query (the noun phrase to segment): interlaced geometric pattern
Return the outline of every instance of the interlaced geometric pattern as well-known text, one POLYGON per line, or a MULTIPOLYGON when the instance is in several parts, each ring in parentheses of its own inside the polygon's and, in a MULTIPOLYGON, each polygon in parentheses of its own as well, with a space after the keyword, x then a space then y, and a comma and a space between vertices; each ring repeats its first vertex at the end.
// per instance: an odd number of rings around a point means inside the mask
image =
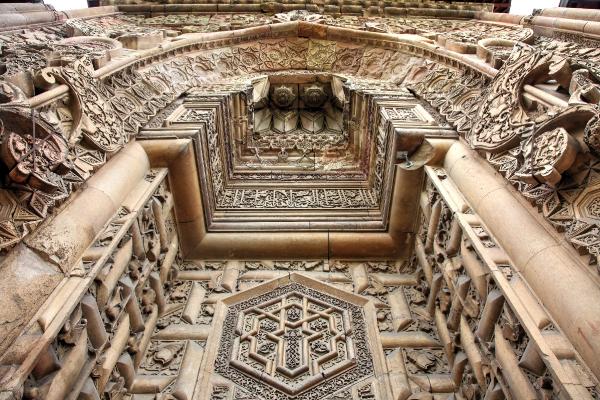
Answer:
POLYGON ((373 362, 368 343, 364 315, 361 307, 333 297, 295 282, 248 300, 230 306, 226 315, 223 332, 215 366, 216 371, 262 400, 320 399, 373 374, 373 362))

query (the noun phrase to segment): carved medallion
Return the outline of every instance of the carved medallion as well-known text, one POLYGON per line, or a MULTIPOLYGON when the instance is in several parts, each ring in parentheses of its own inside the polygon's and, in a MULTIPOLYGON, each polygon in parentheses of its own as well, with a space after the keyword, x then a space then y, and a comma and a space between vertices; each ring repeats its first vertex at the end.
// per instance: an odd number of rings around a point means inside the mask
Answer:
POLYGON ((334 393, 374 374, 374 364, 363 305, 367 302, 364 298, 348 293, 335 297, 327 293, 330 288, 313 280, 296 274, 265 284, 246 292, 234 295, 225 301, 228 306, 214 370, 243 389, 253 393, 256 399, 280 400, 287 399, 317 399, 334 393))
POLYGON ((303 94, 302 99, 307 107, 312 108, 321 108, 328 99, 328 96, 323 87, 315 84, 305 88, 303 94))
POLYGON ((0 149, 0 159, 9 170, 8 175, 12 183, 27 184, 32 188, 48 193, 55 192, 63 186, 61 175, 65 174, 72 169, 72 165, 68 159, 68 149, 65 139, 43 121, 38 121, 31 125, 23 111, 11 111, 5 110, 0 113, 0 135, 3 139, 0 149))
MULTIPOLYGON (((600 222, 600 185, 596 184, 597 185, 591 185, 584 190, 582 192, 577 198, 574 203, 574 210, 575 214, 579 219, 591 224, 600 222)), ((596 237, 593 239, 597 239, 597 235, 596 237)))
POLYGON ((293 89, 284 85, 282 85, 275 88, 273 92, 272 99, 276 106, 282 108, 288 108, 293 104, 296 99, 296 95, 293 89))
POLYGON ((560 127, 539 134, 533 139, 532 148, 528 153, 528 158, 523 166, 515 175, 520 179, 529 183, 544 182, 555 186, 561 179, 561 174, 573 165, 578 151, 578 146, 575 139, 562 127, 560 127))

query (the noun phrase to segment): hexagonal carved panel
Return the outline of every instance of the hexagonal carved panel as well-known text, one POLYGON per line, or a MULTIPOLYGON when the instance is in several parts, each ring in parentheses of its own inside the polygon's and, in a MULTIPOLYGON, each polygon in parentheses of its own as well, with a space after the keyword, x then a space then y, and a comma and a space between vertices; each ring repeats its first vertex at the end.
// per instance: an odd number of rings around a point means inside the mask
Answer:
POLYGON ((232 296, 226 301, 228 305, 215 364, 215 371, 240 387, 245 389, 261 400, 319 399, 373 375, 374 365, 369 336, 363 306, 366 302, 364 298, 345 292, 341 297, 322 289, 328 287, 303 276, 293 274, 287 277, 232 296))
POLYGON ((574 207, 575 213, 578 217, 587 222, 594 223, 600 220, 600 185, 593 185, 584 189, 574 202, 574 207))

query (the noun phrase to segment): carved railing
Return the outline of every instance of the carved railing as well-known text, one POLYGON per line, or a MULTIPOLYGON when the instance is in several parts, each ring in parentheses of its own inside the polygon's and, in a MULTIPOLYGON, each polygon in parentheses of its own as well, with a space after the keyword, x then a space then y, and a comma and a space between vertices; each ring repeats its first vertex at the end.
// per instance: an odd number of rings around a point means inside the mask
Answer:
MULTIPOLYGON (((465 200, 443 169, 427 167, 428 180, 422 198, 421 227, 415 244, 418 263, 423 275, 425 301, 423 307, 426 317, 434 321, 449 367, 448 384, 439 388, 453 388, 466 398, 505 398, 526 399, 557 398, 591 399, 599 396, 597 383, 569 341, 511 262, 508 255, 498 244, 483 222, 465 200)), ((441 378, 428 379, 432 385, 441 378)))
POLYGON ((131 389, 136 371, 140 368, 158 319, 165 311, 166 300, 172 289, 169 283, 173 279, 178 247, 172 212, 173 200, 166 179, 166 169, 151 170, 126 200, 63 280, 39 310, 29 325, 0 360, 3 396, 28 399, 71 399, 118 398, 131 389))

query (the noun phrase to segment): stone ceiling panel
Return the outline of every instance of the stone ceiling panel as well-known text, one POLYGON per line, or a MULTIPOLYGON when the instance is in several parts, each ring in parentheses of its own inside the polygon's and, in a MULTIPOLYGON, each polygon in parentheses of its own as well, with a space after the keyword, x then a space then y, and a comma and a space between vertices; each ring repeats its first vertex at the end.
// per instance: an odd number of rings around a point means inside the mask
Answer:
POLYGON ((170 132, 187 129, 200 129, 201 133, 196 139, 199 168, 201 173, 204 207, 210 230, 231 230, 246 224, 249 230, 254 221, 287 223, 310 231, 310 222, 320 222, 313 228, 386 230, 396 158, 396 137, 415 131, 427 132, 434 137, 440 135, 438 124, 412 94, 390 83, 378 83, 360 78, 306 71, 282 71, 265 75, 252 75, 196 87, 190 90, 181 103, 164 122, 164 129, 170 132), (320 133, 310 132, 304 124, 320 122, 329 126, 320 133), (341 131, 330 131, 335 111, 341 119, 336 125, 341 131), (278 125, 294 123, 285 133, 278 125), (288 113, 295 118, 286 119, 288 113))

